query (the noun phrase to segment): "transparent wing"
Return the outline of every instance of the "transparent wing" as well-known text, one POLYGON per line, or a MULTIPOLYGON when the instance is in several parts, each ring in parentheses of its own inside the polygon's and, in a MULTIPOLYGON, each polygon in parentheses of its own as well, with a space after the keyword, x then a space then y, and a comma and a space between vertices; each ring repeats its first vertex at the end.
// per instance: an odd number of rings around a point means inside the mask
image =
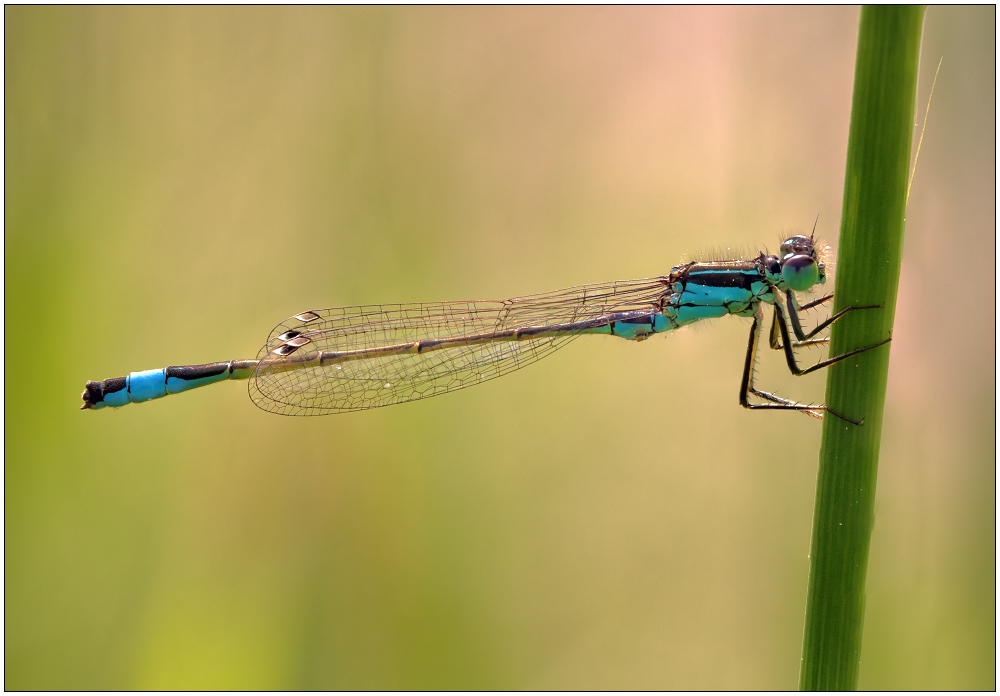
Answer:
POLYGON ((254 404, 267 411, 287 415, 317 415, 362 410, 420 399, 471 386, 508 373, 543 358, 579 335, 588 321, 591 328, 601 325, 604 317, 634 310, 656 311, 667 287, 665 277, 579 286, 545 294, 514 298, 509 300, 361 306, 307 311, 285 320, 273 330, 258 356, 259 362, 248 387, 254 404))

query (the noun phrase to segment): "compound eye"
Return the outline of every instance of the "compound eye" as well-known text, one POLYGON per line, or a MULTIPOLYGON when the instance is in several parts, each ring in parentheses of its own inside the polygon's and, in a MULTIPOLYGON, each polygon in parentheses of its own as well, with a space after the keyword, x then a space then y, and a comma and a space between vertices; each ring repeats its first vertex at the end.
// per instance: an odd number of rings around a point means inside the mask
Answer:
POLYGON ((790 255, 797 254, 809 254, 812 249, 812 238, 801 235, 796 235, 786 240, 781 244, 780 251, 780 256, 784 258, 790 255))
POLYGON ((798 254, 786 257, 782 263, 782 277, 789 288, 795 291, 804 291, 809 289, 817 282, 819 275, 818 263, 810 255, 798 254))

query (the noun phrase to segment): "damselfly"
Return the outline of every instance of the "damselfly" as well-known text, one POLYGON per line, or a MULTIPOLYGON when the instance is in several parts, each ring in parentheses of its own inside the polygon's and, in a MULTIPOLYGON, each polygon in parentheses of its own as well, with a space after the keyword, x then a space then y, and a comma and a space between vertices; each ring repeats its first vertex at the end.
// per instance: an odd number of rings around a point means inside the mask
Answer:
POLYGON ((793 349, 829 343, 814 336, 847 313, 878 306, 848 306, 806 333, 797 313, 829 301, 832 294, 800 306, 794 295, 826 282, 825 266, 811 236, 793 236, 782 243, 779 255, 761 254, 753 259, 684 263, 662 277, 584 285, 549 293, 505 300, 362 306, 303 311, 277 325, 255 359, 162 368, 86 384, 82 409, 93 409, 142 402, 225 380, 249 380, 249 396, 262 410, 285 415, 319 415, 363 410, 426 398, 488 381, 541 359, 580 335, 607 335, 637 341, 705 319, 734 315, 753 318, 738 402, 747 409, 797 410, 820 419, 825 411, 853 424, 861 423, 822 405, 801 404, 754 387, 755 356, 764 321, 763 306, 774 307, 769 346, 784 353, 789 369, 794 375, 803 375, 887 343, 889 339, 800 368, 793 349))

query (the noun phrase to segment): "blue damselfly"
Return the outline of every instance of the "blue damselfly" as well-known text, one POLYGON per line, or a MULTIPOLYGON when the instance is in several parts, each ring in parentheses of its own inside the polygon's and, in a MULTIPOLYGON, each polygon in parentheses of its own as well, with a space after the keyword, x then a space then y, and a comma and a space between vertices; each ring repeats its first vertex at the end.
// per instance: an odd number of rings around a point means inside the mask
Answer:
POLYGON ((789 369, 794 375, 803 375, 887 343, 890 339, 830 358, 803 369, 799 367, 793 349, 829 343, 815 335, 849 312, 876 306, 848 306, 806 333, 797 313, 829 301, 832 294, 800 306, 794 295, 826 282, 826 267, 811 235, 785 239, 778 255, 761 254, 753 259, 684 263, 661 277, 578 286, 550 293, 504 300, 361 306, 306 311, 282 321, 272 332, 256 358, 134 372, 125 377, 87 382, 82 409, 124 406, 227 380, 247 380, 252 401, 265 411, 287 415, 319 415, 363 410, 421 399, 478 384, 513 371, 541 359, 580 335, 608 335, 637 341, 705 319, 732 315, 753 318, 738 400, 747 409, 797 410, 820 419, 825 411, 854 424, 862 423, 821 405, 801 404, 755 388, 753 378, 756 352, 764 321, 763 306, 774 307, 769 346, 784 353, 789 369))

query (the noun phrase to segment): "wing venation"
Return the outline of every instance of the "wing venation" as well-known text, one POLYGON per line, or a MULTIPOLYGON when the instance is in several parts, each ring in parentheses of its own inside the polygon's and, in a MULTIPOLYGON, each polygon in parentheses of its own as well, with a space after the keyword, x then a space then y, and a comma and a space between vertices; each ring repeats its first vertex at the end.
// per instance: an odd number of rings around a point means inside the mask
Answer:
POLYGON ((556 292, 504 300, 357 306, 305 311, 286 320, 273 329, 258 356, 259 362, 249 385, 251 399, 263 410, 286 415, 319 415, 368 409, 411 401, 453 391, 496 378, 545 357, 578 336, 579 332, 545 332, 534 329, 596 320, 616 312, 657 307, 666 289, 665 277, 579 286, 556 292), (534 337, 511 340, 512 332, 520 328, 534 337))

